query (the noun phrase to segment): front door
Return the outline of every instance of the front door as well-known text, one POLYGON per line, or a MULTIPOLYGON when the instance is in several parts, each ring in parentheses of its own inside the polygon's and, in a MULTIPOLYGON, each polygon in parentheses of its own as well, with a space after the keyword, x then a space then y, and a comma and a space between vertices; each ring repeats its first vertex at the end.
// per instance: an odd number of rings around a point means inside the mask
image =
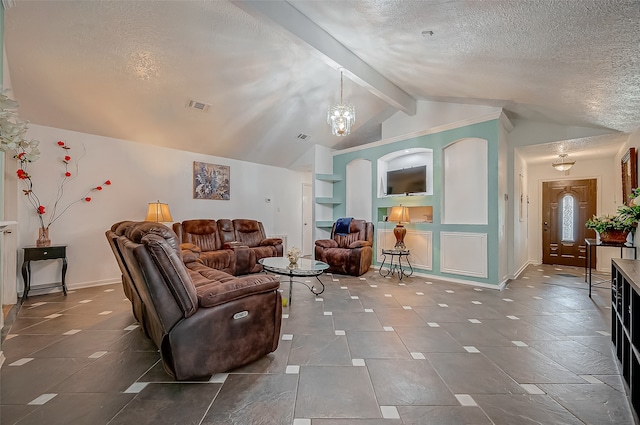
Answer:
MULTIPOLYGON (((543 263, 552 264, 584 267, 586 250, 585 238, 595 238, 595 233, 585 227, 586 220, 596 214, 597 186, 597 179, 586 179, 584 180, 567 180, 547 182, 543 182, 542 225, 543 263)), ((594 259, 593 264, 597 264, 594 259)))

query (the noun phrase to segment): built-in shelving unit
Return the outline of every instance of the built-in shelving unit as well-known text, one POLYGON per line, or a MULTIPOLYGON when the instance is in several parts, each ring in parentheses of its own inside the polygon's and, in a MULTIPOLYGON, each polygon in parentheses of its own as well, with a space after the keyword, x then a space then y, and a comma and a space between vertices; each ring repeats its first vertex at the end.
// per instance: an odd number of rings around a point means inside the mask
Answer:
POLYGON ((612 259, 612 283, 611 287, 612 317, 612 324, 611 337, 617 359, 620 363, 623 376, 631 405, 636 413, 640 407, 640 266, 640 260, 612 259))
MULTIPOLYGON (((330 211, 335 205, 339 205, 343 203, 343 200, 332 196, 315 196, 315 203, 322 206, 327 209, 322 218, 328 218, 330 211)), ((344 178, 340 175, 334 174, 323 174, 317 173, 315 175, 315 179, 321 182, 329 183, 332 185, 337 182, 341 182, 344 178)), ((315 225, 317 228, 326 229, 331 229, 334 221, 324 220, 316 220, 315 225)), ((327 190, 323 195, 333 195, 333 189, 330 194, 327 190)))
POLYGON ((343 180, 342 176, 334 174, 316 174, 316 179, 323 181, 329 182, 333 183, 342 181, 343 180))
POLYGON ((316 221, 316 227, 323 228, 327 228, 331 229, 333 225, 334 222, 332 221, 316 221))
POLYGON ((327 197, 319 197, 315 199, 315 203, 322 204, 337 205, 342 203, 342 200, 338 199, 339 198, 327 197))

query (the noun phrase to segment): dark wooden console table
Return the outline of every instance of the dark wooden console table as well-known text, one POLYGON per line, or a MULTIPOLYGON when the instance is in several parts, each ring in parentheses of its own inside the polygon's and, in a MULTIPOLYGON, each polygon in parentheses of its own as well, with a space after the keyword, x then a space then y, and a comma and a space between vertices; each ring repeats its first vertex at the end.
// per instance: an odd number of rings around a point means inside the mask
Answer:
POLYGON ((48 260, 61 259, 62 261, 61 283, 57 284, 38 287, 38 289, 45 289, 55 287, 61 284, 65 297, 67 294, 67 289, 65 281, 67 266, 66 249, 66 245, 53 245, 55 246, 43 247, 24 247, 24 258, 22 266, 22 274, 25 286, 22 301, 26 300, 31 287, 31 267, 30 262, 33 261, 48 260))
POLYGON ((591 299, 592 285, 592 268, 596 265, 592 263, 593 254, 598 247, 607 247, 620 248, 620 257, 623 258, 623 249, 632 249, 633 251, 634 259, 637 259, 637 251, 636 247, 630 244, 624 243, 618 244, 602 243, 598 243, 596 239, 585 238, 586 249, 585 270, 585 280, 588 284, 589 290, 589 296, 591 299))

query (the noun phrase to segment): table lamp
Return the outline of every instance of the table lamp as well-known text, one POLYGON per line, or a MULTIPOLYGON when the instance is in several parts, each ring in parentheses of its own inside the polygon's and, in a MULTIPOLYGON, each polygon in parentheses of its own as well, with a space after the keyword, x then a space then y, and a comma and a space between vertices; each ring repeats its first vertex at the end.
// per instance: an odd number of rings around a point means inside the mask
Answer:
POLYGON ((159 200, 155 203, 148 203, 148 211, 146 216, 145 221, 160 222, 173 222, 173 219, 170 212, 168 204, 164 203, 160 203, 159 200))
POLYGON ((404 242, 404 238, 406 234, 406 230, 402 224, 404 222, 410 222, 410 218, 408 208, 401 205, 392 207, 392 209, 389 217, 389 221, 394 222, 398 222, 394 229, 394 235, 396 239, 395 249, 406 249, 404 242))

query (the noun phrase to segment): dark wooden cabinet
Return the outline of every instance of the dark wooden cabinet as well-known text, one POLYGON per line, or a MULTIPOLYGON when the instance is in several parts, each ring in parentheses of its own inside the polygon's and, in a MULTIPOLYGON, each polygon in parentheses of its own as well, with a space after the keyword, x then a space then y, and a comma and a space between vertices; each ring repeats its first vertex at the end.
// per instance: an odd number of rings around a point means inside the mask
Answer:
POLYGON ((640 261, 625 259, 612 259, 612 283, 611 287, 612 319, 612 327, 611 336, 616 356, 620 364, 622 375, 626 384, 631 405, 636 413, 640 408, 640 261))

